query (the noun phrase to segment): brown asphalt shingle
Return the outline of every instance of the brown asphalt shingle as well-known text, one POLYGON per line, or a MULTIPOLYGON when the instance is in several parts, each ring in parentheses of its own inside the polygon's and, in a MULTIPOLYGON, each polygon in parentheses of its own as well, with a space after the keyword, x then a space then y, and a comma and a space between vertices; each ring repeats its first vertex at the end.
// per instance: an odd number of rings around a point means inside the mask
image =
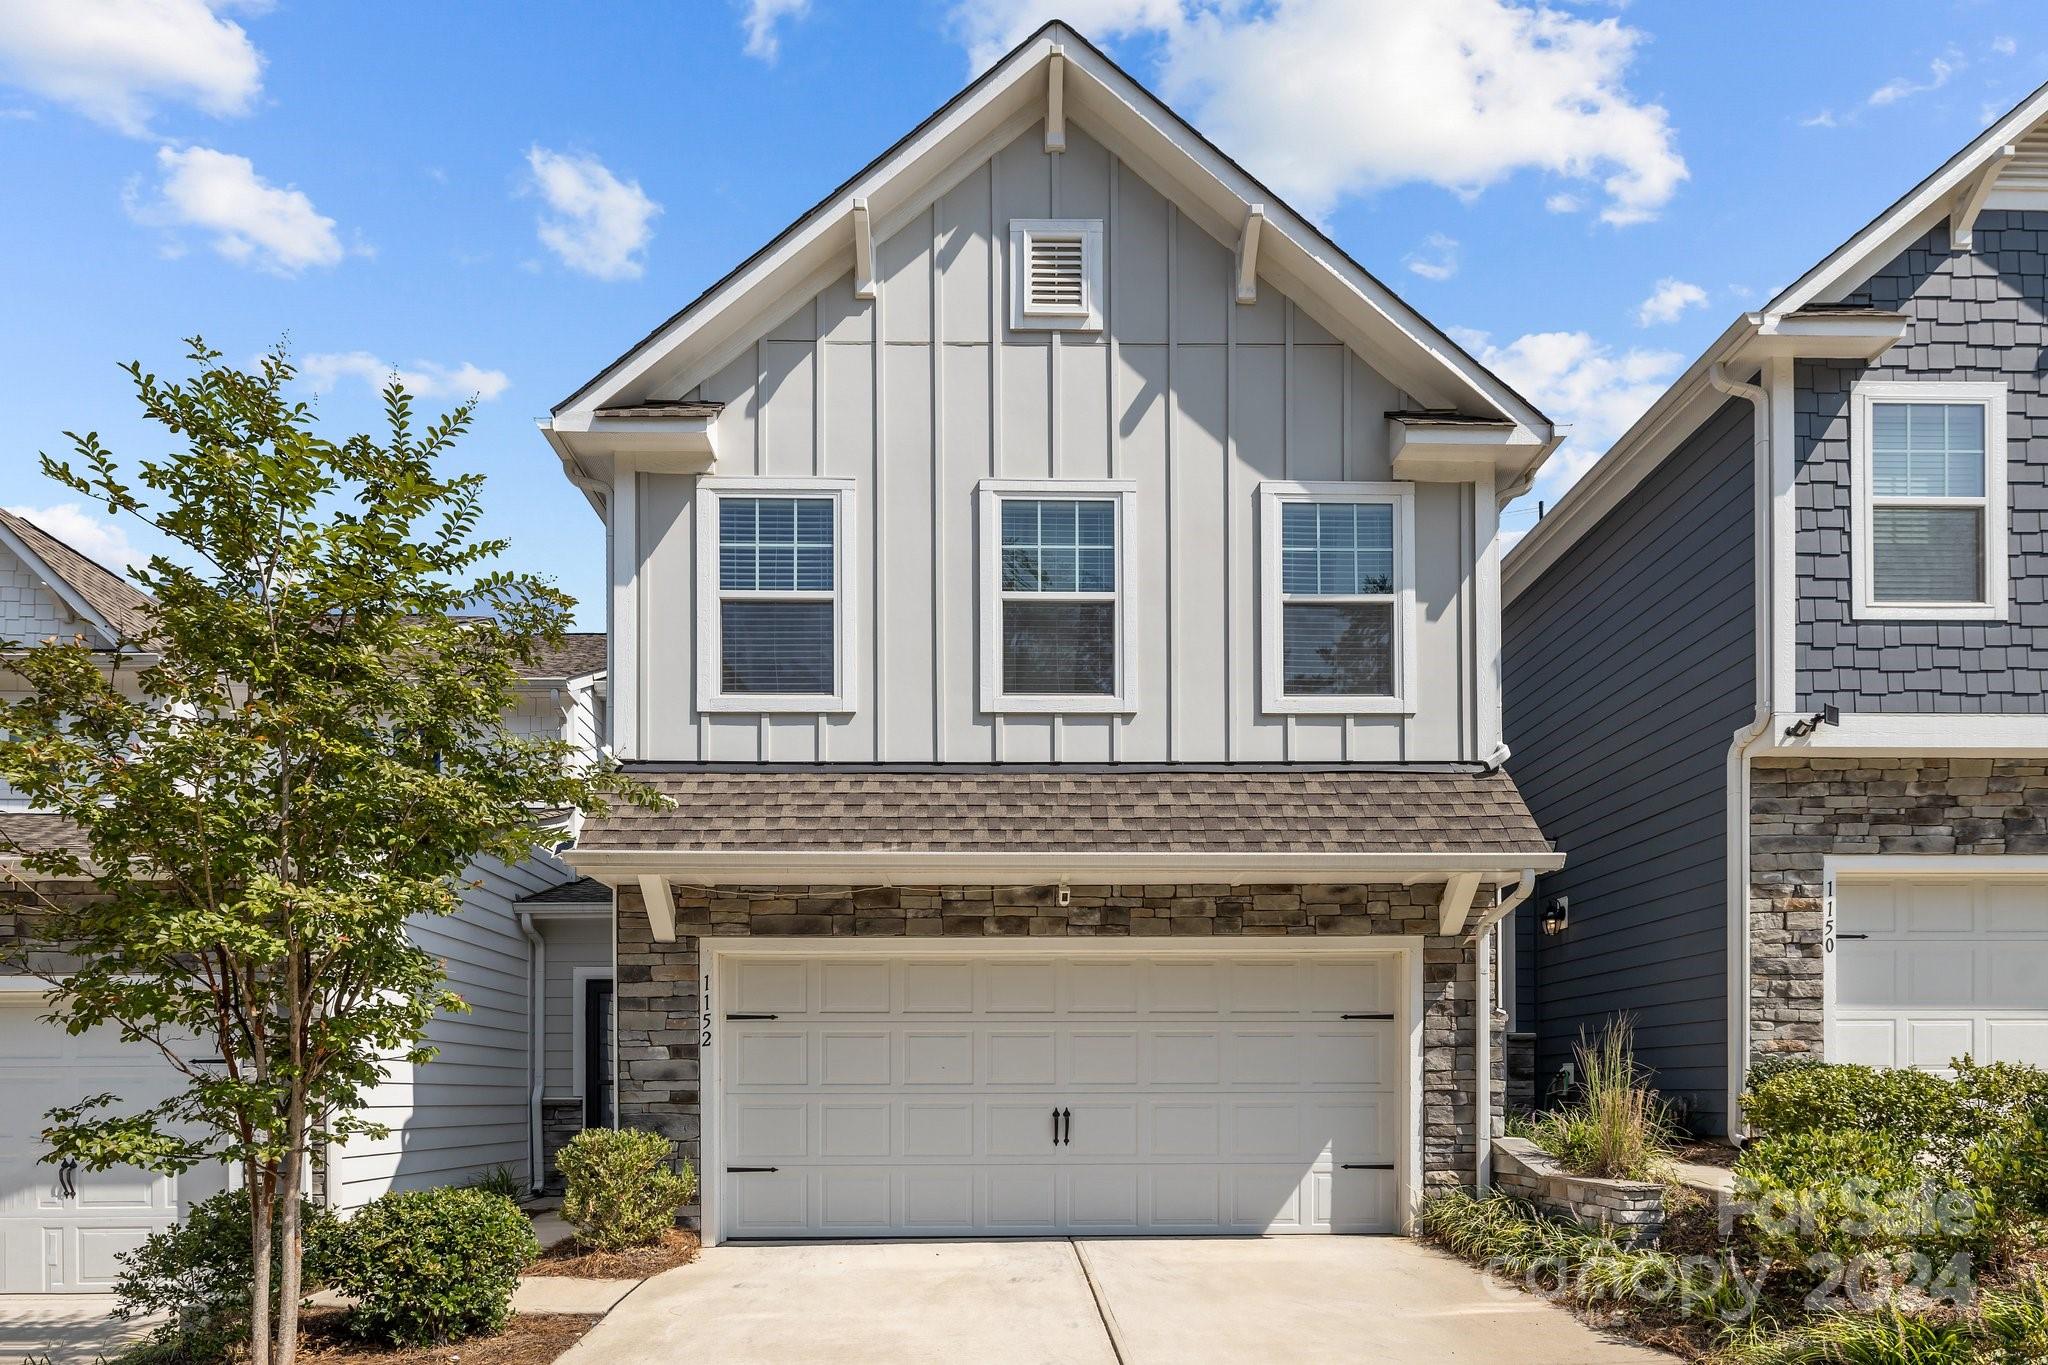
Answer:
POLYGON ((565 634, 559 646, 542 651, 532 665, 522 666, 521 675, 528 678, 576 678, 603 671, 606 667, 606 635, 601 632, 571 632, 565 634))
POLYGON ((1354 768, 1162 769, 924 768, 632 768, 628 771, 677 802, 671 810, 652 811, 619 806, 586 822, 578 845, 589 850, 1047 852, 1538 853, 1550 850, 1511 779, 1503 772, 1354 768))
POLYGON ((46 813, 9 812, 0 814, 0 859, 64 848, 80 853, 86 852, 86 842, 78 826, 65 817, 46 813))
POLYGON ((0 508, 0 520, 45 566, 114 629, 122 643, 135 644, 147 638, 148 624, 145 613, 151 599, 115 571, 106 568, 18 514, 0 508))

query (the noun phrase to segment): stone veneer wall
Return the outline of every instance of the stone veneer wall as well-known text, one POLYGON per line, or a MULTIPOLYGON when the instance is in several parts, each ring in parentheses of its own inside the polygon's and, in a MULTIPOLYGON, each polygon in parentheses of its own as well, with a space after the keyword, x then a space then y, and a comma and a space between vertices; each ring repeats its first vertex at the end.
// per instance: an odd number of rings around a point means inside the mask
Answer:
MULTIPOLYGON (((1149 885, 1073 887, 1070 905, 1058 906, 1053 888, 872 889, 765 887, 677 891, 677 940, 654 943, 638 888, 618 892, 617 1021, 620 1123, 664 1132, 694 1162, 699 1154, 699 936, 928 937, 1042 938, 1046 937, 1341 936, 1424 933, 1423 1168, 1426 1189, 1471 1184, 1477 1153, 1474 1138, 1474 950, 1430 930, 1439 888, 1368 885, 1291 886, 1149 885)), ((1505 1087, 1504 1016, 1493 1010, 1492 1127, 1497 1135, 1505 1087)))
POLYGON ((563 1181, 555 1166, 555 1156, 564 1145, 584 1129, 584 1102, 580 1099, 562 1099, 550 1098, 542 1100, 542 1167, 544 1188, 559 1191, 562 1187, 563 1181))
POLYGON ((1751 774, 1750 830, 1751 1054, 1821 1054, 1823 1050, 1823 860, 1830 855, 1917 854, 1995 855, 2048 852, 2048 762, 1973 758, 1816 758, 1757 760, 1751 774))

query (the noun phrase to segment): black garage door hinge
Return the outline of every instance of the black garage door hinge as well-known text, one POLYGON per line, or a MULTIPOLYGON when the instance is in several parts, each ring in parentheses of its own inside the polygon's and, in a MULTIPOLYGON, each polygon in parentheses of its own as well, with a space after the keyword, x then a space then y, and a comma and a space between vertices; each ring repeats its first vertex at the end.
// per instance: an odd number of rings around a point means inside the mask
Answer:
POLYGON ((774 1013, 726 1013, 723 1018, 728 1021, 771 1021, 779 1019, 779 1015, 774 1013))
POLYGON ((1347 1013, 1340 1016, 1342 1020, 1392 1021, 1395 1016, 1389 1012, 1384 1013, 1347 1013))
POLYGON ((1339 1168, 1345 1170, 1394 1170, 1394 1163, 1345 1163, 1339 1168))
POLYGON ((776 1173, 780 1168, 773 1166, 727 1166, 724 1173, 731 1174, 758 1173, 776 1173))

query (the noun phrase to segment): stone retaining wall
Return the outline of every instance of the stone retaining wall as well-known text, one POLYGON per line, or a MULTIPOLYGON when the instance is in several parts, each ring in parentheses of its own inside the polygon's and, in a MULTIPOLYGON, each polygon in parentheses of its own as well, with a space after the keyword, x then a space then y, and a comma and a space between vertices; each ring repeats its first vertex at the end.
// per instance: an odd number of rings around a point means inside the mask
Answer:
POLYGON ((1501 1137, 1493 1140, 1493 1178, 1495 1187, 1586 1228, 1609 1231, 1631 1245, 1651 1245, 1661 1233, 1665 1219, 1663 1186, 1653 1183, 1601 1179, 1576 1175, 1565 1170, 1556 1158, 1528 1139, 1501 1137))
POLYGON ((1977 758, 1814 757, 1801 759, 1759 759, 1752 765, 1750 806, 1751 1057, 1785 1053, 1819 1055, 1823 1052, 1823 923, 1824 859, 1831 855, 1928 854, 2004 855, 2048 853, 2048 761, 1977 758))
MULTIPOLYGON (((1219 937, 1423 935, 1423 1164, 1425 1188, 1471 1187, 1475 1163, 1474 949, 1432 932, 1439 893, 1435 886, 1350 885, 1296 886, 1152 885, 1072 887, 1070 905, 1058 905, 1055 888, 677 888, 677 940, 655 943, 637 887, 618 891, 617 1008, 620 1123, 662 1131, 695 1162, 700 1130, 700 939, 705 936, 922 937, 1219 937)), ((1503 1017, 1493 1012, 1491 1125, 1498 1131, 1506 1074, 1503 1017)))

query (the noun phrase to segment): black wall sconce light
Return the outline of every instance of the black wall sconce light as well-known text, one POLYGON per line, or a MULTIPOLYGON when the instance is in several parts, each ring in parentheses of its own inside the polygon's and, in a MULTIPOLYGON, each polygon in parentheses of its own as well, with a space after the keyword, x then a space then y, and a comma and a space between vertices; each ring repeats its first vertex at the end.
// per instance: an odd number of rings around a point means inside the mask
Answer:
POLYGON ((1563 933, 1569 927, 1569 896, 1556 896, 1549 899, 1545 905, 1540 920, 1540 925, 1543 933, 1548 936, 1555 936, 1563 933))

